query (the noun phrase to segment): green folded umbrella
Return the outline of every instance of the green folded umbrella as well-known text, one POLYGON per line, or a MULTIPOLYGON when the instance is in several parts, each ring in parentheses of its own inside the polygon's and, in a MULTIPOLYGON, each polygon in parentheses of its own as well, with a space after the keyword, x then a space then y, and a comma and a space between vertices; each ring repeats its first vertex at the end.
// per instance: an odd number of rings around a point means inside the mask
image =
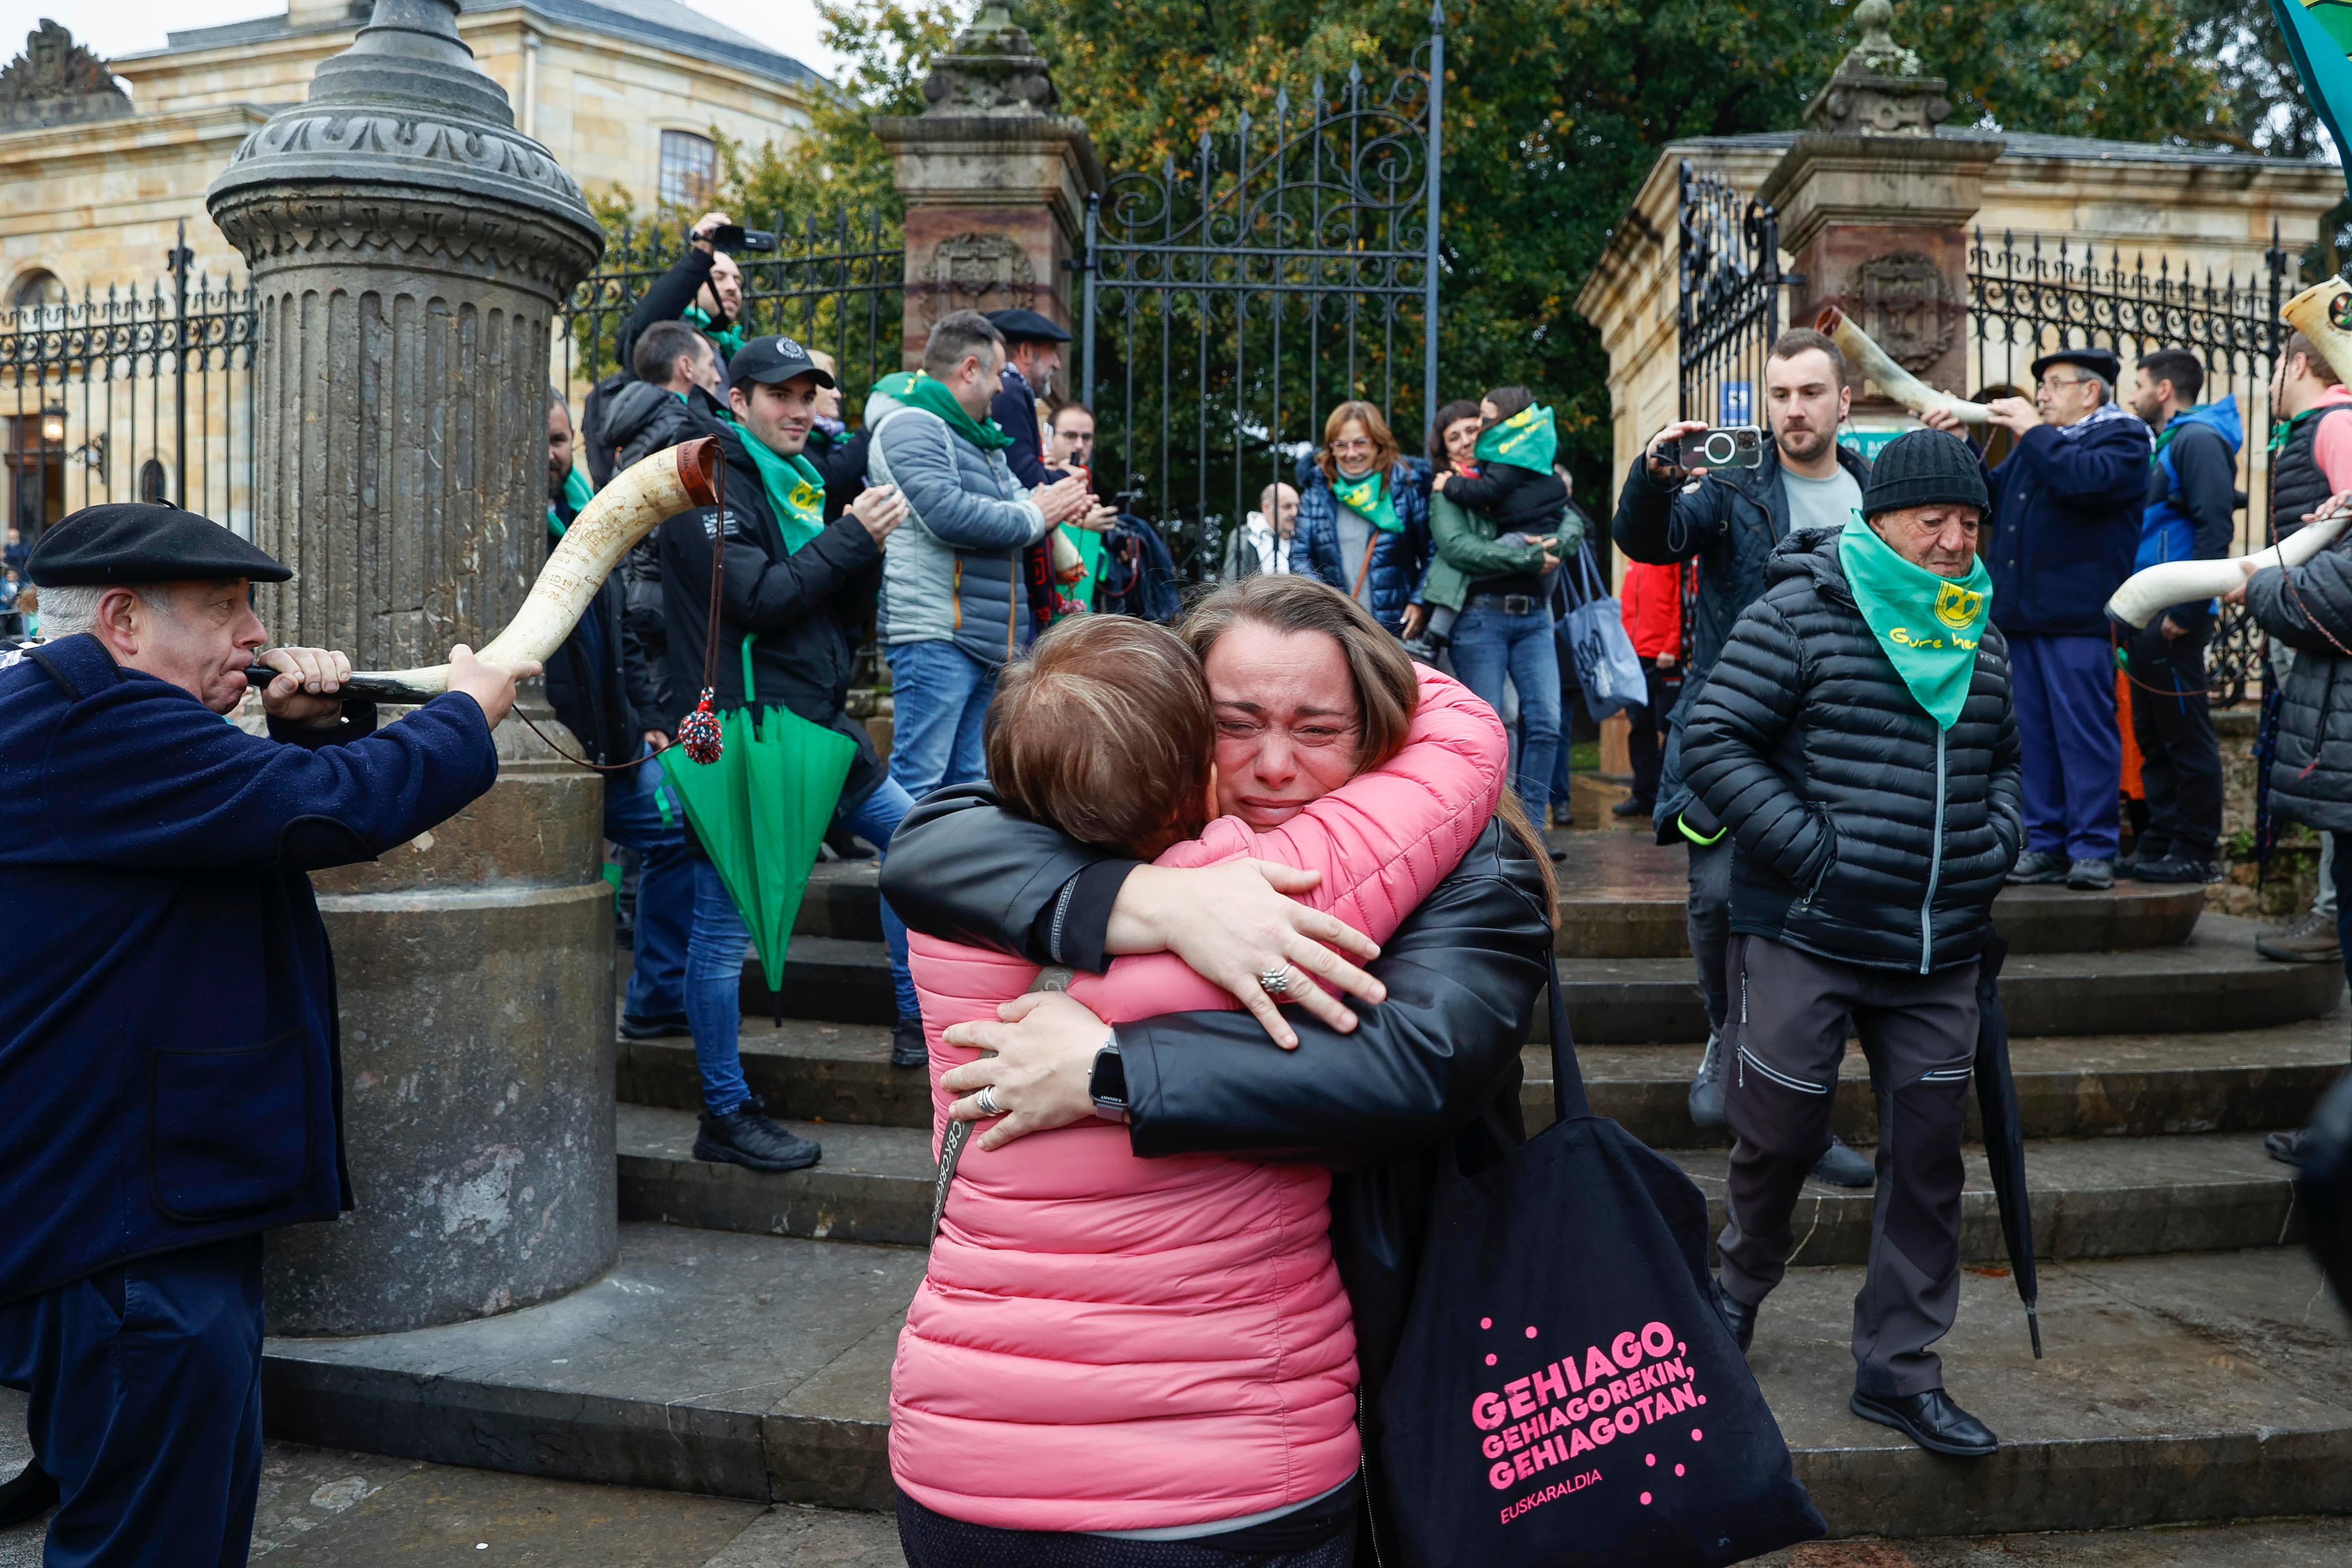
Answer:
POLYGON ((779 994, 791 935, 824 835, 831 822, 858 748, 853 738, 779 707, 760 708, 754 698, 751 649, 756 633, 743 641, 745 708, 721 714, 722 749, 717 761, 696 763, 677 745, 663 751, 660 759, 699 840, 749 929, 772 996, 779 994))

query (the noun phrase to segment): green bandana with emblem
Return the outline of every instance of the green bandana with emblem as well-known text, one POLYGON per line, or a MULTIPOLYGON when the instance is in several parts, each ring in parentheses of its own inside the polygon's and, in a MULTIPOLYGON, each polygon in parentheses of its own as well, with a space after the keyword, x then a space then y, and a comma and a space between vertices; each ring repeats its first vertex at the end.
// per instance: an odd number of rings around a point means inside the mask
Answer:
POLYGON ((1857 510, 1839 536, 1839 561, 1861 614, 1912 695, 1942 730, 1948 731, 1958 720, 1969 692, 1991 595, 1991 583, 1980 555, 1965 578, 1947 578, 1907 561, 1877 535, 1857 510))
POLYGON ((1333 492, 1339 502, 1364 518, 1381 532, 1401 533, 1402 527, 1389 490, 1387 472, 1376 470, 1354 479, 1334 474, 1331 482, 1333 492))
POLYGON ((782 456, 747 434, 742 444, 761 474, 763 490, 778 525, 788 555, 796 552, 824 530, 824 482, 821 474, 803 455, 782 456))

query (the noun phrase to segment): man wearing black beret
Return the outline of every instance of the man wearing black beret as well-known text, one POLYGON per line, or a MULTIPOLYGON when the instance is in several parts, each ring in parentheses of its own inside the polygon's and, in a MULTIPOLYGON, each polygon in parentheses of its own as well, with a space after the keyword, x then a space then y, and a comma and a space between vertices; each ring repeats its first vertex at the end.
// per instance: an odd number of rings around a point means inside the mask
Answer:
MULTIPOLYGON (((2112 889, 2118 847, 2122 750, 2107 601, 2133 570, 2138 547, 2152 439, 2147 426, 2116 401, 2121 362, 2108 348, 2082 347, 2055 350, 2034 360, 2035 398, 2000 397, 1989 403, 1992 424, 2016 435, 2013 450, 1986 476, 1994 500, 1984 552, 1991 575, 1999 625, 2009 639, 2023 760, 2022 797, 2028 844, 2010 880, 2063 883, 2086 891, 2112 889)), ((1930 426, 1958 433, 1960 424, 1948 411, 1922 416, 1930 426)))
POLYGON ((342 1155, 333 968, 307 872, 371 858, 455 814, 492 786, 498 771, 491 732, 536 665, 497 666, 453 649, 450 690, 379 732, 372 707, 336 695, 351 667, 339 652, 265 646, 249 584, 289 580, 290 570, 218 524, 166 505, 121 504, 86 508, 48 531, 30 557, 46 639, 0 660, 0 905, 22 916, 11 936, 11 1005, 0 1019, 0 1100, 9 1115, 0 1165, 0 1383, 29 1391, 32 1447, 62 1498, 46 1546, 48 1565, 243 1563, 250 1541, 261 1456, 262 1232, 334 1217, 352 1203, 342 1155), (229 723, 256 661, 279 672, 262 692, 268 739, 229 723))

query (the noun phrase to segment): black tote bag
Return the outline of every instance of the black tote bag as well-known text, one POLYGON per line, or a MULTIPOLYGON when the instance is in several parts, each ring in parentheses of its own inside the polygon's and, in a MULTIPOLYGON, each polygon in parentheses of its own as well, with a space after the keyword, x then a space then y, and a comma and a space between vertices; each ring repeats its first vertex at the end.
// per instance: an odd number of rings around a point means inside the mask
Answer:
POLYGON ((1677 1166, 1589 1108, 1554 967, 1550 1007, 1558 1121, 1495 1168, 1472 1178, 1446 1166, 1410 1319, 1378 1415, 1397 1527, 1419 1568, 1666 1567, 1732 1563, 1826 1533, 1824 1521, 1792 1473, 1789 1450, 1715 1300, 1704 1195, 1677 1166))

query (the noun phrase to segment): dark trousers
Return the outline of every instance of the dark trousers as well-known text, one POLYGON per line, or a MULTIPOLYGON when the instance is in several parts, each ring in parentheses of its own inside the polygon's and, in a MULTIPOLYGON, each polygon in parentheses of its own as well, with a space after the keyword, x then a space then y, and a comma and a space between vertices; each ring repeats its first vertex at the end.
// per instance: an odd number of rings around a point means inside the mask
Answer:
POLYGON ((1727 1225, 1719 1239, 1724 1289, 1735 1299, 1753 1306, 1780 1283, 1794 1248, 1793 1215, 1804 1179, 1829 1146, 1832 1100, 1851 1026, 1869 1061, 1881 1123, 1869 1261, 1854 1307, 1852 1341, 1860 1392, 1881 1396, 1913 1394, 1942 1386, 1940 1361, 1928 1347, 1949 1331, 1958 1306, 1965 1104, 1979 1026, 1975 962, 1929 975, 1840 963, 1761 938, 1734 936, 1727 959, 1733 996, 1723 1045, 1732 1062, 1726 1110, 1735 1139, 1730 1163, 1727 1225))
MULTIPOLYGON (((971 1524, 932 1511, 900 1491, 897 1505, 901 1548, 910 1568, 1348 1568, 1356 1554, 1356 1516, 1352 1511, 1338 1532, 1314 1542, 1255 1552, 1226 1536, 1227 1546, 1215 1544, 1216 1537, 1169 1542, 1139 1541, 1073 1532, 1020 1531, 971 1524)), ((1280 1535, 1280 1528, 1259 1527, 1252 1536, 1280 1535)))
POLYGON ((139 1258, 0 1309, 0 1383, 29 1391, 28 1427, 37 1462, 59 1483, 63 1500, 49 1526, 44 1568, 242 1568, 248 1557, 261 1463, 262 1240, 257 1235, 139 1258))
POLYGON ((1680 666, 1660 670, 1654 659, 1645 658, 1641 661, 1644 669, 1648 700, 1646 706, 1629 709, 1628 757, 1633 778, 1632 794, 1637 800, 1655 801, 1661 772, 1663 736, 1666 717, 1678 699, 1683 682, 1680 666))
POLYGON ((2029 850, 2064 854, 2073 858, 2114 858, 2119 845, 2121 742, 2114 693, 2115 668, 2111 645, 2105 637, 2020 635, 2009 637, 2014 701, 2022 756, 2021 802, 2029 850))
POLYGON ((2127 649, 2134 734, 2142 756, 2141 778, 2149 817, 2137 853, 2144 860, 2171 855, 2209 861, 2216 853, 2222 818, 2222 774, 2207 690, 2206 634, 2165 638, 2160 617, 2133 637, 2127 649))
POLYGON ((1733 841, 1727 830, 1711 845, 1689 844, 1686 931, 1711 1034, 1722 1034, 1727 1004, 1726 960, 1728 942, 1733 841))

